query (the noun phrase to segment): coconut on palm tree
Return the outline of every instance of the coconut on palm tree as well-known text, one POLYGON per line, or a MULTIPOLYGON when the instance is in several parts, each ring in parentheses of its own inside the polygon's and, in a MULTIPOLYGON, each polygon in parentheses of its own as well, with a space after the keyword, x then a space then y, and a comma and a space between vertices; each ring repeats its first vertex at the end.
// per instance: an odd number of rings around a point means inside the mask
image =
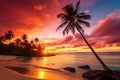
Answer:
POLYGON ((75 34, 75 30, 77 30, 79 32, 83 39, 86 43, 87 45, 91 50, 95 56, 101 64, 103 66, 104 70, 112 70, 110 68, 106 66, 106 65, 97 54, 90 44, 88 42, 84 36, 84 31, 82 26, 84 25, 88 27, 90 27, 90 23, 86 21, 91 19, 91 16, 88 14, 84 12, 79 13, 79 6, 80 2, 79 0, 75 6, 74 6, 71 4, 66 5, 63 9, 62 7, 63 13, 58 14, 57 17, 62 19, 62 22, 57 29, 57 30, 61 28, 65 27, 63 31, 63 35, 68 34, 70 30, 73 34, 75 34))

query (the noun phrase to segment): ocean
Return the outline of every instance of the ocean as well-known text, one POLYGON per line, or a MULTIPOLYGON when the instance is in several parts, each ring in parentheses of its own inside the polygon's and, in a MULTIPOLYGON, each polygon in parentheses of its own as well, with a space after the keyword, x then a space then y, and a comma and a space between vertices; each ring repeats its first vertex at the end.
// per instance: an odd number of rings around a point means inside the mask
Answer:
MULTIPOLYGON (((73 67, 78 68, 76 67, 84 65, 88 65, 92 68, 90 69, 99 69, 97 70, 101 69, 101 70, 103 69, 99 62, 93 54, 94 53, 86 52, 81 52, 83 53, 77 52, 67 52, 69 53, 65 52, 67 53, 55 53, 58 55, 49 57, 44 57, 38 58, 40 57, 34 57, 29 60, 31 61, 27 61, 27 63, 38 66, 42 66, 51 68, 60 69, 66 67, 73 67)), ((118 52, 100 52, 98 53, 97 53, 100 57, 105 63, 108 66, 113 70, 120 70, 120 53, 118 52)))
MULTIPOLYGON (((28 69, 26 70, 22 70, 22 72, 20 71, 18 69, 18 72, 21 72, 21 73, 30 77, 38 78, 41 79, 58 80, 71 80, 71 78, 75 80, 85 80, 82 77, 82 73, 86 72, 86 70, 78 68, 80 67, 78 66, 88 65, 92 68, 91 69, 103 70, 103 68, 99 62, 93 54, 94 53, 86 52, 68 52, 64 53, 54 53, 58 55, 54 56, 46 57, 24 57, 18 63, 22 64, 22 66, 27 68, 28 69), (64 70, 65 69, 62 69, 66 67, 71 67, 75 68, 76 72, 74 73, 69 72, 64 70), (53 72, 58 72, 58 74, 56 73, 53 72), (27 67, 26 66, 27 64, 27 67), (67 72, 69 73, 66 73, 67 72)), ((105 64, 113 70, 120 70, 120 52, 101 52, 97 53, 100 57, 105 63, 105 64)), ((0 56, 0 59, 6 59, 10 60, 7 58, 11 56, 0 56)), ((18 60, 15 61, 19 61, 19 57, 18 60)), ((11 64, 13 60, 14 61, 13 59, 11 62, 11 64)), ((12 66, 14 66, 13 64, 12 66)))

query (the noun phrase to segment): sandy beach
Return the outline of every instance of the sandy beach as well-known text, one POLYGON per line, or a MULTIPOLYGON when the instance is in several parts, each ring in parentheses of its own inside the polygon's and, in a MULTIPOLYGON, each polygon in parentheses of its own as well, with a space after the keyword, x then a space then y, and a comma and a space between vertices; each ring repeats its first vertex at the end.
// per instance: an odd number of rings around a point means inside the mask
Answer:
POLYGON ((11 60, 16 58, 12 56, 8 58, 4 58, 3 56, 0 56, 0 79, 3 80, 39 80, 41 79, 37 79, 26 76, 23 75, 18 73, 17 72, 10 69, 6 68, 6 66, 21 66, 17 64, 17 61, 15 61, 11 60), (9 62, 9 60, 10 60, 10 61, 9 62))
POLYGON ((69 72, 65 72, 61 70, 62 71, 57 70, 59 71, 52 69, 46 69, 41 67, 43 71, 44 69, 45 71, 44 75, 45 74, 44 78, 42 78, 42 74, 40 73, 37 78, 31 77, 33 76, 29 76, 16 72, 16 71, 6 67, 13 67, 14 69, 14 67, 22 69, 22 67, 24 71, 26 69, 26 65, 27 66, 27 67, 31 65, 27 65, 24 64, 19 62, 18 59, 16 61, 16 57, 12 56, 11 57, 6 59, 4 57, 4 60, 1 56, 0 59, 0 80, 74 80, 72 79, 77 80, 86 80, 84 79, 83 79, 81 75, 78 77, 74 74, 69 72))
POLYGON ((2 66, 0 66, 0 79, 3 80, 39 80, 41 79, 37 79, 25 76, 16 72, 6 68, 2 66))

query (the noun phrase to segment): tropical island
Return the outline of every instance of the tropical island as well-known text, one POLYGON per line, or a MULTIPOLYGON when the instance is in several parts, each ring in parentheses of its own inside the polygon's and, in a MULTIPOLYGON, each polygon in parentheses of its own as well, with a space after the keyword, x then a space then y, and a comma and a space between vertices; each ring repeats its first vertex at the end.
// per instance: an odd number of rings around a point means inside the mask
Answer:
POLYGON ((22 35, 21 38, 14 39, 14 41, 11 41, 14 36, 15 36, 13 31, 10 30, 6 32, 5 35, 0 36, 0 55, 10 55, 19 56, 34 57, 50 56, 53 56, 53 54, 48 54, 46 55, 44 51, 45 50, 43 46, 42 48, 41 45, 37 43, 40 41, 38 40, 40 39, 36 38, 35 39, 30 41, 28 40, 28 36, 25 34, 22 35))
POLYGON ((43 50, 40 45, 37 45, 36 47, 35 43, 39 42, 39 39, 37 38, 33 39, 35 40, 28 41, 28 38, 26 34, 24 34, 20 37, 22 38, 18 38, 16 39, 12 42, 9 41, 13 38, 14 38, 14 33, 11 31, 7 31, 9 32, 6 32, 4 36, 0 36, 0 54, 3 55, 8 55, 23 56, 42 56, 42 50, 43 50))

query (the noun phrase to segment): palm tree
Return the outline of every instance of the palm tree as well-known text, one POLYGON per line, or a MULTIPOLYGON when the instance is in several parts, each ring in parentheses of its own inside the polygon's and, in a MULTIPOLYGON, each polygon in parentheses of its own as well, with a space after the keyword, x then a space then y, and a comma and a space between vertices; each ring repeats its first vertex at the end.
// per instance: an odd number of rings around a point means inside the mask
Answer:
POLYGON ((28 38, 26 34, 23 34, 22 39, 24 41, 28 39, 26 38, 28 38))
POLYGON ((34 40, 36 44, 37 43, 39 42, 39 38, 35 38, 34 40))
POLYGON ((3 43, 5 40, 4 36, 0 36, 0 44, 4 44, 3 43))
POLYGON ((83 39, 91 50, 95 56, 101 64, 103 66, 104 70, 108 70, 108 71, 112 70, 108 67, 106 65, 97 54, 92 47, 88 42, 84 36, 84 31, 82 25, 84 25, 88 27, 90 27, 90 23, 86 21, 91 19, 91 16, 85 13, 86 12, 79 13, 78 9, 79 7, 80 1, 78 1, 76 5, 75 6, 75 7, 71 4, 66 5, 64 8, 61 9, 65 12, 63 13, 61 13, 57 15, 57 17, 62 19, 62 23, 58 26, 57 30, 63 27, 65 27, 65 29, 63 31, 63 35, 68 34, 69 33, 69 29, 74 35, 75 33, 75 29, 80 33, 83 39))
POLYGON ((33 45, 34 43, 33 39, 32 41, 31 39, 30 44, 33 45))
POLYGON ((20 46, 21 42, 21 39, 18 38, 15 40, 16 46, 20 46))
POLYGON ((8 39, 10 44, 10 41, 13 37, 14 39, 14 35, 12 31, 9 31, 5 33, 5 38, 7 41, 8 39))

